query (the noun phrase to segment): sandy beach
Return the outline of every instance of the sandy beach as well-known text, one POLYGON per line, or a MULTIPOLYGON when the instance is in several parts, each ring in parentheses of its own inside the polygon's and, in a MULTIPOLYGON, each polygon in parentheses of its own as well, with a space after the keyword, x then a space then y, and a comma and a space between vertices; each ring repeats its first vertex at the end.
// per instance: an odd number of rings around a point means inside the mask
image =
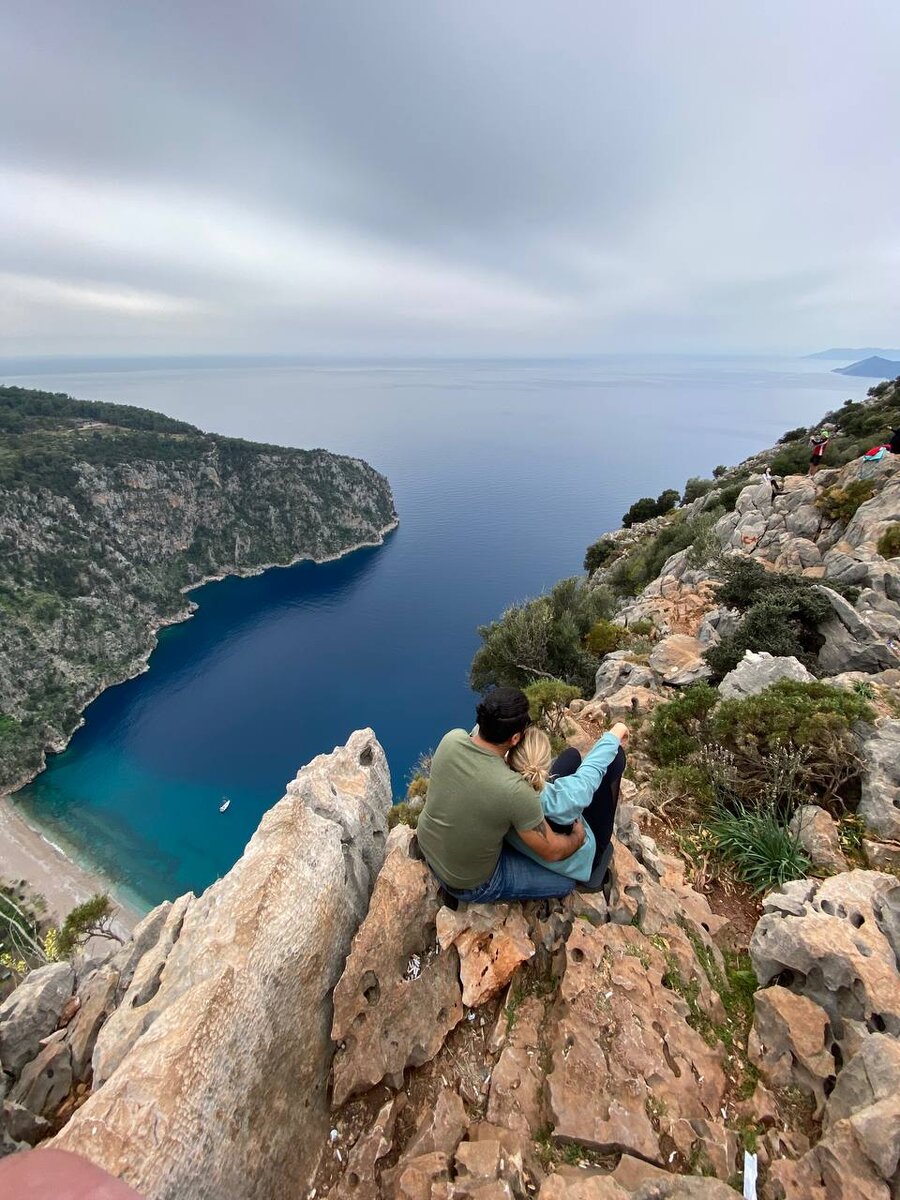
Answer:
POLYGON ((115 926, 120 935, 127 935, 140 919, 143 914, 119 901, 109 883, 104 877, 80 867, 36 829, 27 823, 8 797, 0 797, 0 879, 7 881, 26 880, 30 890, 43 896, 47 903, 48 911, 58 922, 62 922, 71 909, 98 892, 109 892, 119 907, 115 926))

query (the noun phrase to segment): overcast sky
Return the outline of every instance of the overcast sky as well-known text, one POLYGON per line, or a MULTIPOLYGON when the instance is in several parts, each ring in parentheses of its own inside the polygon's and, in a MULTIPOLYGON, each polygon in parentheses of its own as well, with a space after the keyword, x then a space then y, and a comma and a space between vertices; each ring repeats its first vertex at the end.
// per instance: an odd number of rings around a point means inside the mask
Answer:
POLYGON ((4 6, 0 114, 0 354, 277 352, 458 354, 647 351, 811 350, 831 345, 900 343, 900 4, 895 0, 544 0, 151 0, 30 0, 4 6))

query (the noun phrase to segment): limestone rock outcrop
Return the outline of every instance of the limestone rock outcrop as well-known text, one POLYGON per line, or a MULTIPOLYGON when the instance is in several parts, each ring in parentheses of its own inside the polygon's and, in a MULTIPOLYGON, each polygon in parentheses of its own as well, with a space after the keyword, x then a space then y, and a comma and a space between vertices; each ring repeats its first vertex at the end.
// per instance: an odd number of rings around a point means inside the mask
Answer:
POLYGON ((790 830, 807 853, 813 866, 829 872, 840 872, 848 869, 848 864, 841 847, 837 827, 831 816, 817 804, 803 804, 795 811, 790 822, 790 830))
POLYGON ((75 982, 75 972, 71 964, 62 962, 49 964, 31 972, 24 981, 0 1006, 0 1059, 4 1071, 15 1077, 41 1050, 41 1040, 56 1031, 64 1006, 72 995, 75 982))
POLYGON ((712 673, 702 654, 706 648, 697 637, 686 634, 672 634, 661 641, 655 646, 649 657, 649 667, 660 676, 663 683, 675 687, 685 686, 709 677, 712 673))
MULTIPOLYGON (((266 813, 236 867, 188 906, 154 979, 137 967, 131 987, 142 980, 133 1004, 144 1011, 133 1041, 106 1081, 73 1116, 53 1144, 81 1154, 123 1178, 149 1200, 217 1200, 221 1197, 291 1199, 302 1192, 317 1165, 329 1118, 327 1079, 332 1054, 330 997, 383 859, 392 789, 384 755, 371 730, 354 733, 345 745, 305 766, 288 786, 287 795, 266 813)), ((171 909, 157 931, 162 938, 171 909)))
POLYGON ((814 1001, 827 1013, 836 1042, 843 1047, 844 1059, 868 1032, 885 1032, 900 1036, 900 990, 897 964, 900 953, 900 881, 891 875, 855 869, 824 880, 801 880, 790 883, 765 898, 763 914, 750 941, 750 952, 757 978, 762 986, 774 981, 814 1001))
POLYGON ((861 796, 857 811, 868 831, 873 837, 886 841, 900 842, 900 719, 881 719, 876 724, 874 731, 864 730, 859 751, 865 764, 861 796))
POLYGON ((337 1045, 333 1069, 333 1101, 338 1106, 352 1095, 369 1089, 386 1077, 398 1087, 406 1067, 422 1065, 435 1055, 449 1032, 463 1017, 458 954, 454 947, 442 953, 437 941, 436 920, 440 908, 439 885, 418 852, 413 831, 402 824, 391 831, 384 866, 378 878, 366 918, 357 934, 335 992, 332 1036, 337 1045))
POLYGON ((518 904, 462 905, 455 911, 445 907, 438 912, 436 922, 437 938, 443 952, 455 947, 459 955, 463 1003, 468 1007, 477 1006, 492 998, 509 982, 518 966, 535 955, 535 947, 529 936, 528 925, 518 904))
POLYGON ((811 682, 814 677, 794 656, 774 656, 766 652, 755 652, 747 650, 738 665, 722 679, 718 689, 724 699, 741 698, 762 692, 784 678, 800 682, 811 682))

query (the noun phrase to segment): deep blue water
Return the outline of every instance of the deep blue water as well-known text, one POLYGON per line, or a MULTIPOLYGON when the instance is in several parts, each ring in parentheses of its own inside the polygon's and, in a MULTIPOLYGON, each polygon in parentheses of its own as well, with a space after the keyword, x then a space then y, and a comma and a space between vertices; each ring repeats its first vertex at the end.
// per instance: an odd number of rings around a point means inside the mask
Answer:
POLYGON ((189 622, 163 631, 147 674, 106 692, 88 709, 86 724, 18 801, 52 836, 104 870, 122 891, 147 903, 205 886, 233 864, 266 808, 278 799, 301 764, 342 742, 353 729, 371 724, 387 750, 397 796, 418 754, 433 747, 447 728, 473 722, 473 701, 465 676, 478 641, 475 629, 512 603, 580 570, 585 546, 610 529, 633 500, 738 460, 867 388, 808 361, 609 359, 590 362, 477 362, 385 364, 163 365, 131 371, 116 363, 68 364, 63 374, 21 363, 4 381, 152 407, 218 432, 300 446, 320 446, 365 457, 391 479, 402 524, 382 548, 362 550, 334 563, 273 570, 259 577, 213 583, 194 593, 200 609, 189 622), (233 800, 227 813, 217 812, 223 795, 233 800))

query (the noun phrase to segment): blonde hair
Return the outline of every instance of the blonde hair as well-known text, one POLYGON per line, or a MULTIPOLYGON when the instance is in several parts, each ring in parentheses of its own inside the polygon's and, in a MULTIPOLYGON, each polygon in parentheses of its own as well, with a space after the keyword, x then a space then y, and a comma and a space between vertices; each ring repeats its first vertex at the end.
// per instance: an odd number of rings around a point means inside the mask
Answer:
POLYGON ((551 745, 548 735, 532 724, 525 730, 521 739, 508 753, 507 760, 509 766, 523 776, 536 792, 542 791, 547 781, 551 763, 551 745))

